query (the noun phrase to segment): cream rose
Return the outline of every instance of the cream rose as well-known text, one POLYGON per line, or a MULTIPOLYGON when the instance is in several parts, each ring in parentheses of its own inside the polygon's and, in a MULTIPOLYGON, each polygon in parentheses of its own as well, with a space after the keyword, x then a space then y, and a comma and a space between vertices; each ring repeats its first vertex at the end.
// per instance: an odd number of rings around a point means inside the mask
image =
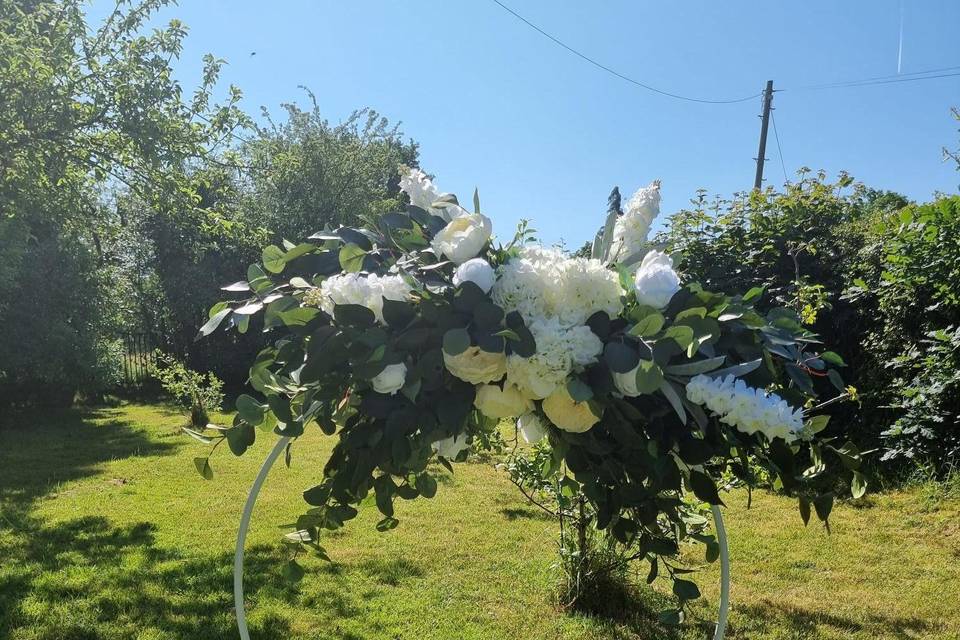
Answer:
POLYGON ((504 353, 494 353, 483 351, 477 346, 472 346, 456 356, 443 352, 444 363, 448 371, 456 377, 472 384, 495 382, 499 380, 505 375, 507 359, 504 353))
POLYGON ((524 396, 515 386, 507 384, 501 390, 501 386, 488 384, 477 387, 474 406, 487 417, 499 419, 517 416, 529 411, 533 408, 532 402, 524 396))
POLYGON ((659 309, 666 307, 672 297, 680 288, 679 278, 673 267, 671 258, 665 253, 653 250, 645 256, 635 276, 635 286, 638 302, 659 309))
POLYGON ((440 231, 436 234, 431 244, 436 254, 444 256, 459 266, 477 255, 490 238, 492 233, 492 222, 484 215, 478 213, 464 215, 453 219, 440 231))
POLYGON ((387 365, 380 373, 370 381, 375 391, 379 393, 393 395, 404 386, 407 370, 406 365, 402 363, 387 365))
POLYGON ((533 413, 526 413, 518 418, 517 423, 517 427, 525 441, 531 445, 541 440, 547 434, 547 428, 539 416, 533 413))
POLYGON ((588 402, 577 402, 570 395, 565 384, 560 384, 554 392, 543 401, 542 408, 549 420, 560 429, 570 432, 579 433, 586 432, 600 420, 599 416, 595 415, 588 402))

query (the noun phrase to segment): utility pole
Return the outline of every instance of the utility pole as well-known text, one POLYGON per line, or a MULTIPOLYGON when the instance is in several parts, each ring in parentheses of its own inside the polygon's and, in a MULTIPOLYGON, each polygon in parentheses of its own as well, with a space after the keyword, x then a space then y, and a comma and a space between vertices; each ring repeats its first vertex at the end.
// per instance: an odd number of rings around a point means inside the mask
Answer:
POLYGON ((762 184, 766 145, 770 115, 773 96, 773 81, 768 79, 763 96, 763 109, 761 117, 762 121, 758 155, 756 159, 757 163, 754 187, 755 191, 761 189, 762 184))

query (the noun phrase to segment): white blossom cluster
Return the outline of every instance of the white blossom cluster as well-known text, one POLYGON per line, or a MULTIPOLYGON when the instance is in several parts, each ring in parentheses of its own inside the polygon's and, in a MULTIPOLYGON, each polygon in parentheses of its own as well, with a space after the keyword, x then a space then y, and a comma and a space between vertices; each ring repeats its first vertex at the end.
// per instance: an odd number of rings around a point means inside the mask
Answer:
POLYGON ((443 207, 434 207, 433 204, 439 200, 442 194, 422 170, 409 168, 401 174, 399 186, 402 191, 407 194, 410 199, 411 204, 443 219, 448 222, 455 218, 467 213, 463 208, 453 204, 443 207))
POLYGON ((515 354, 508 356, 506 370, 508 383, 513 384, 528 398, 543 399, 550 395, 559 385, 564 384, 570 373, 596 361, 597 355, 602 351, 603 345, 599 338, 585 325, 566 326, 555 317, 535 320, 529 327, 536 344, 536 353, 528 359, 515 354))
POLYGON ((648 186, 640 189, 630 198, 623 215, 617 218, 614 229, 610 257, 612 262, 626 260, 642 251, 647 241, 650 226, 659 213, 660 202, 661 198, 659 181, 655 181, 648 186))
POLYGON ((623 293, 617 274, 597 260, 582 258, 569 258, 557 249, 529 246, 521 249, 519 257, 513 259, 499 269, 499 277, 491 292, 493 301, 507 311, 518 311, 528 325, 540 319, 556 318, 563 324, 569 326, 582 324, 597 311, 605 311, 611 318, 619 315, 623 309, 621 297, 623 293))
POLYGON ((372 310, 378 322, 383 322, 383 298, 398 301, 408 300, 412 287, 399 275, 380 276, 376 274, 364 275, 356 273, 345 273, 332 276, 324 280, 319 288, 309 292, 303 300, 309 304, 315 304, 328 314, 333 315, 335 305, 355 304, 364 306, 372 310))
POLYGON ((709 377, 701 374, 694 377, 686 384, 686 395, 691 402, 702 405, 720 417, 720 421, 748 434, 760 432, 772 439, 778 437, 790 443, 797 438, 803 427, 802 411, 792 408, 786 401, 774 394, 768 394, 762 390, 750 387, 742 380, 729 375, 721 379, 709 377))
POLYGON ((507 382, 515 386, 530 399, 544 399, 565 383, 570 374, 595 361, 603 347, 602 342, 584 323, 595 312, 602 311, 615 318, 622 312, 622 291, 617 274, 597 260, 567 257, 558 249, 529 246, 521 249, 519 256, 503 265, 491 292, 492 300, 506 311, 518 311, 533 335, 537 349, 533 356, 526 358, 514 354, 507 359, 507 382))

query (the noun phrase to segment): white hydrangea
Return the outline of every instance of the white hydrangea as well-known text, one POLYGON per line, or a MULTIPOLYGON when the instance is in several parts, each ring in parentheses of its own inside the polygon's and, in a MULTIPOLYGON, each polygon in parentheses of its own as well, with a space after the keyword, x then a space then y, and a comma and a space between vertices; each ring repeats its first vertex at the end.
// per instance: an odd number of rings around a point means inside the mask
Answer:
POLYGON ((332 276, 323 281, 319 289, 319 296, 312 294, 309 299, 314 302, 319 297, 319 307, 332 316, 336 305, 354 304, 364 306, 371 309, 379 322, 383 322, 383 298, 399 301, 407 300, 413 288, 399 275, 380 276, 376 274, 364 275, 356 273, 345 273, 332 276))
POLYGON ((449 205, 445 207, 433 207, 432 205, 443 195, 422 170, 401 166, 401 176, 398 187, 409 196, 412 205, 419 207, 432 214, 440 217, 448 222, 454 218, 467 212, 457 205, 449 205))
POLYGON ((514 354, 507 358, 507 381, 511 384, 516 385, 527 398, 542 399, 550 395, 560 383, 564 383, 570 373, 595 362, 603 347, 602 341, 585 325, 569 327, 564 325, 556 318, 535 320, 529 327, 536 343, 536 353, 527 359, 514 354))
POLYGON ((614 229, 610 255, 610 262, 622 261, 638 254, 644 247, 647 241, 649 230, 654 219, 659 215, 661 195, 659 181, 655 181, 648 186, 636 191, 628 202, 623 215, 617 218, 614 229))
POLYGON ((509 261, 499 269, 499 277, 491 291, 492 300, 506 311, 518 311, 528 324, 535 319, 553 315, 557 301, 561 293, 559 285, 562 262, 567 259, 560 250, 528 246, 521 249, 519 256, 509 261))
POLYGON ((603 265, 599 260, 567 257, 560 250, 529 246, 521 250, 520 256, 511 260, 501 267, 499 277, 491 292, 494 302, 508 311, 518 311, 528 324, 542 318, 558 317, 564 325, 580 325, 596 311, 605 311, 613 318, 622 311, 622 291, 617 274, 603 265))
POLYGON ((691 379, 686 386, 686 395, 691 402, 704 406, 719 417, 720 421, 748 434, 759 432, 763 433, 770 439, 778 437, 790 443, 797 438, 803 427, 802 411, 793 408, 779 396, 750 387, 742 380, 729 375, 722 379, 709 377, 701 374, 691 379))
POLYGON ((611 319, 616 317, 624 310, 621 298, 623 293, 617 273, 607 268, 600 260, 581 258, 570 258, 562 262, 560 268, 560 299, 562 303, 557 305, 557 312, 562 322, 569 324, 583 324, 590 316, 599 311, 605 311, 611 319))

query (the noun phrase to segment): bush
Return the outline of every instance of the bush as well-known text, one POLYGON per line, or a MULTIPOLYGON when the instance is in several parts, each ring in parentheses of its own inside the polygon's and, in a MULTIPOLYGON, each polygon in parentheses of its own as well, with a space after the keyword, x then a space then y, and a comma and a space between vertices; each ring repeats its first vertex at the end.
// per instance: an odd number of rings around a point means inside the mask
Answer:
POLYGON ((857 278, 851 297, 859 300, 876 315, 878 321, 865 337, 866 350, 881 362, 890 361, 885 371, 877 367, 878 392, 874 401, 890 407, 892 425, 884 431, 887 460, 912 460, 932 465, 942 476, 960 461, 960 295, 960 196, 941 198, 930 204, 908 206, 898 212, 885 216, 872 230, 873 241, 863 253, 861 278, 857 278))
POLYGON ((902 463, 931 465, 942 473, 957 463, 960 416, 960 393, 957 386, 958 357, 956 332, 960 321, 960 196, 944 197, 930 204, 911 205, 901 196, 869 189, 843 174, 832 184, 820 173, 788 186, 782 194, 771 189, 709 204, 701 191, 693 209, 676 213, 662 238, 679 257, 681 270, 707 287, 728 292, 763 287, 766 304, 790 307, 829 344, 833 345, 849 368, 845 378, 856 390, 862 406, 856 411, 848 403, 830 407, 835 424, 844 424, 861 443, 883 448, 881 472, 900 476, 902 463))
POLYGON ((212 373, 203 374, 189 369, 173 356, 157 351, 155 357, 156 363, 153 373, 160 382, 163 389, 179 404, 189 412, 191 426, 203 430, 209 422, 209 412, 220 410, 224 397, 222 392, 223 382, 212 373))

